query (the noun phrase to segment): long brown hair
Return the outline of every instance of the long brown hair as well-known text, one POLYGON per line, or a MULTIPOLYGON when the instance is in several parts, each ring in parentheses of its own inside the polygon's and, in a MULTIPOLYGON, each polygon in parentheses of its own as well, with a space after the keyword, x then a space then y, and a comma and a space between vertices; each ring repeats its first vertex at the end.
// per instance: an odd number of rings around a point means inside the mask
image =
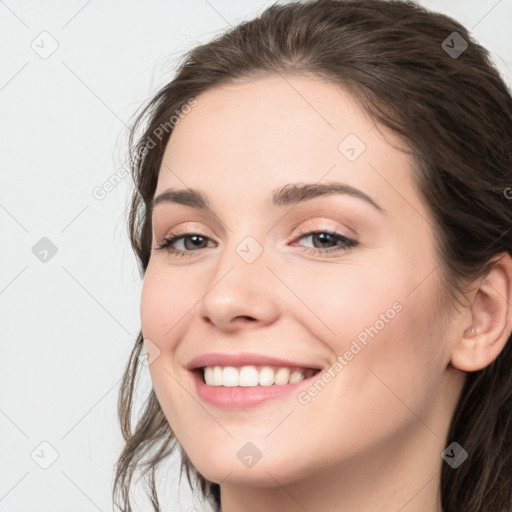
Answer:
MULTIPOLYGON (((436 249, 445 288, 453 305, 457 297, 473 279, 484 274, 500 254, 512 254, 512 95, 491 61, 487 50, 478 44, 463 26, 454 20, 410 2, 395 0, 321 0, 307 3, 274 4, 253 20, 241 23, 210 42, 198 46, 185 55, 173 79, 159 91, 136 118, 129 141, 134 189, 128 220, 130 240, 143 278, 151 253, 151 205, 166 144, 172 133, 171 117, 178 120, 186 104, 206 90, 230 81, 263 73, 312 74, 340 85, 352 93, 372 119, 396 132, 412 149, 415 183, 436 224, 436 249)), ((499 356, 483 370, 467 373, 463 391, 452 418, 446 445, 456 440, 469 454, 468 460, 455 470, 443 463, 441 478, 441 498, 444 512, 500 512, 512 509, 512 345, 510 338, 499 356)), ((136 470, 141 470, 155 511, 160 510, 154 472, 175 449, 179 451, 189 484, 197 486, 216 510, 220 510, 220 486, 202 478, 177 442, 152 389, 136 422, 132 418, 143 337, 140 331, 126 368, 119 395, 118 412, 125 445, 116 464, 113 499, 123 512, 132 511, 129 494, 136 470)))

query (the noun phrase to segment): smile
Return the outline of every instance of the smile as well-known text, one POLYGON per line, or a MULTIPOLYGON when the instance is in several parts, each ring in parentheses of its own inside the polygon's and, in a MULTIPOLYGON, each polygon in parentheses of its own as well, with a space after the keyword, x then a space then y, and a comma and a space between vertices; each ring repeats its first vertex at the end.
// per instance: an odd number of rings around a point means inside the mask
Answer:
POLYGON ((312 369, 283 367, 264 365, 266 366, 258 366, 250 365, 241 367, 227 366, 209 366, 202 368, 202 375, 204 383, 208 386, 245 387, 283 385, 292 384, 310 378, 321 370, 312 369))
POLYGON ((269 355, 243 352, 235 353, 213 353, 201 354, 192 359, 186 366, 199 399, 203 402, 224 409, 239 410, 247 409, 278 398, 283 398, 287 395, 300 392, 301 388, 311 384, 311 380, 326 366, 318 361, 305 362, 297 360, 293 361, 269 355))

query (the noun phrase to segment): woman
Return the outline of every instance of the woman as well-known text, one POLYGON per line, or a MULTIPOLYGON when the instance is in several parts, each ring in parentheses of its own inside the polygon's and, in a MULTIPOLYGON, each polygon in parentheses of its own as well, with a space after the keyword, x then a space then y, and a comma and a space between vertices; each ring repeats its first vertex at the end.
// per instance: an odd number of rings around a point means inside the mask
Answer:
POLYGON ((133 473, 139 466, 149 481, 154 510, 160 510, 154 472, 175 448, 181 453, 189 484, 195 482, 216 511, 386 511, 502 512, 512 507, 512 258, 512 97, 485 51, 456 20, 403 1, 322 1, 271 6, 260 16, 189 52, 177 73, 141 113, 132 133, 134 192, 129 219, 130 236, 144 280, 141 301, 141 330, 127 366, 119 400, 119 413, 126 445, 118 460, 114 491, 121 499, 121 510, 132 510, 128 494, 133 473), (131 426, 135 381, 142 361, 148 364, 153 386, 139 421, 131 426))

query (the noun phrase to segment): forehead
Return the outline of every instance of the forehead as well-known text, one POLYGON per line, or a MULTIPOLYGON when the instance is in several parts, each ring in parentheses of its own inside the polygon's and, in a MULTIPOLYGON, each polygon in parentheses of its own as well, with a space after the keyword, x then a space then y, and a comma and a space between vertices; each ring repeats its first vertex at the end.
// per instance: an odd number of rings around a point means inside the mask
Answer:
POLYGON ((354 133, 363 141, 369 138, 366 134, 372 130, 373 122, 368 119, 353 97, 346 91, 317 77, 283 76, 273 74, 240 80, 207 90, 197 97, 197 105, 175 128, 168 145, 168 152, 174 152, 173 158, 179 158, 182 151, 190 150, 192 146, 213 153, 226 153, 226 157, 247 159, 248 154, 260 157, 266 154, 266 159, 293 159, 296 154, 303 156, 309 153, 318 153, 319 146, 328 154, 339 154, 338 145, 346 134, 354 133), (217 146, 221 140, 224 146, 217 146))
POLYGON ((397 189, 407 196, 415 196, 411 178, 410 156, 396 148, 406 147, 395 135, 381 127, 377 127, 349 92, 330 82, 312 76, 264 75, 254 78, 248 78, 209 89, 196 97, 197 104, 176 126, 167 145, 155 195, 168 187, 202 189, 208 194, 226 196, 230 193, 235 197, 250 201, 252 196, 278 187, 291 182, 341 181, 380 198, 382 203, 397 200, 397 189))

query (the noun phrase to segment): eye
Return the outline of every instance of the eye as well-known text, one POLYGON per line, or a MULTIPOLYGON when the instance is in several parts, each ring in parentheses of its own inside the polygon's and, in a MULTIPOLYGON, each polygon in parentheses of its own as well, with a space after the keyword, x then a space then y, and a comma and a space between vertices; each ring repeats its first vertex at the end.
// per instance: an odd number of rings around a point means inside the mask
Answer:
MULTIPOLYGON (((314 246, 317 242, 320 246, 319 248, 314 247, 304 251, 309 254, 322 254, 331 253, 342 254, 351 248, 356 247, 359 242, 339 232, 330 230, 323 230, 309 231, 305 230, 300 232, 301 236, 295 240, 311 238, 314 246), (321 247, 326 243, 329 247, 321 247)), ((184 257, 193 256, 196 251, 206 248, 207 241, 211 241, 207 236, 200 233, 184 232, 171 232, 159 243, 157 250, 164 249, 169 253, 177 256, 184 257), (176 249, 173 245, 179 241, 183 244, 184 249, 176 249), (190 240, 190 244, 186 243, 190 240)))
POLYGON ((195 250, 204 248, 204 241, 209 239, 206 236, 199 233, 177 232, 171 232, 160 242, 158 244, 158 248, 155 250, 166 249, 168 253, 174 254, 178 256, 191 256, 195 250), (184 242, 185 250, 177 249, 171 247, 179 240, 184 242), (186 240, 191 239, 193 249, 189 250, 190 246, 187 247, 186 240))
POLYGON ((320 245, 319 249, 315 247, 304 252, 311 254, 320 254, 331 253, 342 254, 346 252, 350 249, 357 246, 359 242, 351 238, 340 232, 330 230, 322 229, 320 230, 311 231, 305 230, 300 232, 302 236, 300 236, 297 240, 310 238, 314 246, 316 243, 320 245), (331 246, 327 248, 322 247, 322 243, 331 246), (339 242, 335 245, 330 245, 339 242))

